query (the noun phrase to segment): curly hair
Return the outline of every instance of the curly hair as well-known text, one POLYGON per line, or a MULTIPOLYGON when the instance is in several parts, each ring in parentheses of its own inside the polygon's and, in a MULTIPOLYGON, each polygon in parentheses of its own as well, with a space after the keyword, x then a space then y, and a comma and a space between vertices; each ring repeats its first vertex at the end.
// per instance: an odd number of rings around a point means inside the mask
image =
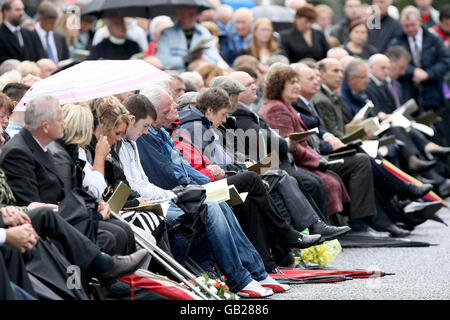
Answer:
POLYGON ((264 97, 267 99, 276 100, 280 100, 282 97, 282 93, 286 83, 290 80, 294 78, 298 79, 298 75, 296 71, 289 66, 280 64, 276 68, 276 69, 268 73, 265 83, 264 93, 264 97))
POLYGON ((204 113, 206 112, 208 108, 212 108, 213 112, 216 113, 222 109, 230 108, 231 106, 228 93, 223 89, 219 87, 214 88, 208 88, 201 91, 197 97, 197 109, 204 113))

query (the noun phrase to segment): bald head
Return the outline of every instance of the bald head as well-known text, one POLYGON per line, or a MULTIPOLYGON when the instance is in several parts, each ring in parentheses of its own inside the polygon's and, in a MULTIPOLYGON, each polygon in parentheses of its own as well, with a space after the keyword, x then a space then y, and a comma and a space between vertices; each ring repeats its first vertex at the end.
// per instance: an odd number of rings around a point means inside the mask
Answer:
POLYGON ((388 57, 386 55, 382 54, 373 54, 369 59, 369 69, 371 74, 376 78, 381 81, 385 81, 388 76, 389 76, 390 72, 390 61, 388 57))
POLYGON ((336 47, 328 50, 327 54, 327 58, 334 58, 338 60, 340 60, 344 57, 349 56, 348 52, 344 49, 340 47, 336 47))
POLYGON ((57 70, 57 66, 52 60, 45 58, 37 61, 37 65, 39 66, 40 70, 40 78, 43 79, 44 79, 52 75, 52 73, 56 71, 57 70))
POLYGON ((241 102, 247 105, 251 104, 256 100, 257 96, 257 87, 254 78, 250 76, 247 72, 240 71, 236 71, 229 74, 228 76, 236 80, 242 84, 245 88, 245 91, 241 92, 238 97, 239 102, 241 102))
POLYGON ((320 74, 322 83, 327 86, 330 90, 334 91, 340 87, 342 83, 343 75, 343 68, 342 64, 338 59, 332 58, 326 58, 318 62, 318 67, 320 74))
POLYGON ((243 38, 247 37, 250 33, 253 20, 253 16, 251 10, 245 7, 240 7, 242 8, 237 9, 234 14, 234 24, 236 31, 237 35, 243 38))

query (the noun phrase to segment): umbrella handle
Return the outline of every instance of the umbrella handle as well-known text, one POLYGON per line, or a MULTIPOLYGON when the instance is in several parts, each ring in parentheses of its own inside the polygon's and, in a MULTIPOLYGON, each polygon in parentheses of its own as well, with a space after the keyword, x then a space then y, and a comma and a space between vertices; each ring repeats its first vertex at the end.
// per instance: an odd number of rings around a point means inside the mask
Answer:
POLYGON ((95 99, 94 102, 94 108, 96 116, 98 122, 98 126, 100 131, 100 136, 103 136, 103 131, 100 118, 98 110, 98 99, 95 99))
POLYGON ((161 264, 176 277, 192 290, 198 295, 204 299, 210 300, 202 294, 197 288, 187 281, 184 276, 174 269, 176 268, 182 273, 189 278, 194 281, 197 285, 208 293, 213 299, 218 300, 222 300, 219 296, 214 293, 207 287, 196 279, 197 278, 176 261, 156 245, 150 242, 145 240, 145 237, 141 233, 143 231, 127 221, 117 214, 111 211, 111 216, 128 224, 132 229, 135 234, 136 238, 136 242, 144 248, 161 264), (167 262, 163 260, 164 257, 167 261, 167 262), (158 253, 161 257, 155 254, 158 253), (172 267, 169 263, 173 265, 172 267))

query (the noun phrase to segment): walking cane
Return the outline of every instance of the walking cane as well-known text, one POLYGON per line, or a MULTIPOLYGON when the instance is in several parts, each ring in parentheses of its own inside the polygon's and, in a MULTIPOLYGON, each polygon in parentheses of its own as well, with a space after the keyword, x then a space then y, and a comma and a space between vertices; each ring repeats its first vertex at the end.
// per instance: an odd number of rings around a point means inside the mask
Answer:
POLYGON ((211 295, 212 298, 216 300, 222 300, 217 294, 213 293, 210 289, 203 284, 198 281, 194 275, 176 261, 160 248, 147 240, 143 234, 144 231, 134 225, 129 223, 124 219, 117 214, 111 211, 111 215, 115 218, 120 220, 130 225, 136 237, 136 241, 139 245, 145 249, 163 266, 178 279, 203 299, 205 300, 209 300, 200 290, 191 284, 185 277, 187 277, 192 280, 201 288, 211 295), (174 269, 177 267, 178 271, 174 269))

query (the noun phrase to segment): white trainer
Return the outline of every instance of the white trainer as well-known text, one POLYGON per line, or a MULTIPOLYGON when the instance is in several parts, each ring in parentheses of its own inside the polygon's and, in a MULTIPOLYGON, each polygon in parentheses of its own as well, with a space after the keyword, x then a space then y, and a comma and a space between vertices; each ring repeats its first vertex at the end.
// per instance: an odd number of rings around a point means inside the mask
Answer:
POLYGON ((249 298, 260 298, 270 296, 274 293, 272 289, 263 287, 258 281, 254 280, 253 279, 250 283, 245 286, 242 290, 237 293, 240 297, 249 298))
POLYGON ((290 289, 290 286, 287 284, 282 284, 277 281, 274 279, 269 275, 263 280, 258 283, 263 287, 272 289, 274 293, 278 293, 286 291, 290 289))

